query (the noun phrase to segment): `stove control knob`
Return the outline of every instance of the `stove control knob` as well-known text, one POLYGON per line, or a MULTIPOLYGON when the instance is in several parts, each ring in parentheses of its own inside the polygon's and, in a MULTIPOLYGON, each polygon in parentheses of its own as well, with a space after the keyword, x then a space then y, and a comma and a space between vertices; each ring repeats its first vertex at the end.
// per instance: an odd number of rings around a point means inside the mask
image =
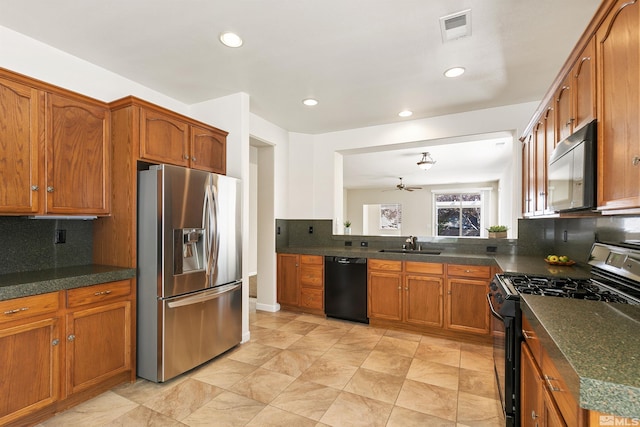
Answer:
POLYGON ((493 282, 490 283, 490 288, 492 291, 496 291, 498 289, 497 285, 493 282))

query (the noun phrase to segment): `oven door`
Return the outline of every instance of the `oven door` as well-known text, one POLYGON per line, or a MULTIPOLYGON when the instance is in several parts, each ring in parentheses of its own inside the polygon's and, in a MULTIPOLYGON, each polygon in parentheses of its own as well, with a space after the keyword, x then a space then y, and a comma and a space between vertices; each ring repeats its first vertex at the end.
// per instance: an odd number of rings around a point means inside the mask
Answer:
POLYGON ((518 426, 517 417, 517 398, 519 394, 516 389, 519 377, 517 376, 515 350, 517 335, 516 318, 513 313, 517 302, 513 300, 503 300, 499 292, 487 293, 487 298, 490 310, 492 314, 491 321, 491 332, 493 340, 494 367, 498 389, 506 421, 506 427, 518 426))

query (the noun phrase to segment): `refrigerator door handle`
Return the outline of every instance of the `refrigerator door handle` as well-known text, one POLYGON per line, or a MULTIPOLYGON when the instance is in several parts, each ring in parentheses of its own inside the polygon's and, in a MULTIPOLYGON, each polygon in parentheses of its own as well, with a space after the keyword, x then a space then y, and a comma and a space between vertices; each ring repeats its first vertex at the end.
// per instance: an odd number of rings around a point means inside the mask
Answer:
POLYGON ((226 285, 207 291, 201 292, 196 295, 185 297, 180 298, 173 301, 168 302, 167 305, 170 308, 174 308, 186 306, 194 304, 211 300, 218 298, 224 294, 234 291, 240 287, 243 283, 231 283, 233 284, 226 285))
POLYGON ((215 239, 215 244, 213 248, 212 255, 212 263, 213 267, 217 266, 219 254, 220 238, 220 234, 218 220, 219 216, 218 193, 216 186, 210 186, 213 203, 211 204, 211 208, 213 212, 212 219, 212 229, 213 227, 212 233, 215 239))
POLYGON ((207 281, 206 286, 208 287, 212 285, 210 278, 213 272, 213 233, 214 231, 212 213, 213 196, 211 190, 211 186, 207 184, 205 192, 205 197, 203 211, 203 225, 206 230, 206 281, 207 281))

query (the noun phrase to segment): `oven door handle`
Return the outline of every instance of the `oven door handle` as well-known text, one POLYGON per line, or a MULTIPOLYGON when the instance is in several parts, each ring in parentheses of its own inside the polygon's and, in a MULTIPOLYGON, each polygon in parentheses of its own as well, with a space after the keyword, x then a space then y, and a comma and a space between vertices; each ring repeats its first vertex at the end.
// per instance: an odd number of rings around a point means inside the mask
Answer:
POLYGON ((492 313, 492 315, 501 321, 505 321, 504 317, 500 315, 500 314, 496 312, 491 301, 491 293, 488 293, 487 295, 487 299, 491 313, 492 313))

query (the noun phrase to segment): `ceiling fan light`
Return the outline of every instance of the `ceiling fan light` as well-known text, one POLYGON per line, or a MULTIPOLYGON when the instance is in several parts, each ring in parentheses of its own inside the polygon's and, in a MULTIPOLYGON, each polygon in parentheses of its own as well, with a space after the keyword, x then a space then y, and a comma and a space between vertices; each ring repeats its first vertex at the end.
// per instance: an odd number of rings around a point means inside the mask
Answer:
POLYGON ((426 152, 422 154, 422 159, 416 164, 423 170, 429 170, 436 162, 430 155, 430 153, 426 152))

